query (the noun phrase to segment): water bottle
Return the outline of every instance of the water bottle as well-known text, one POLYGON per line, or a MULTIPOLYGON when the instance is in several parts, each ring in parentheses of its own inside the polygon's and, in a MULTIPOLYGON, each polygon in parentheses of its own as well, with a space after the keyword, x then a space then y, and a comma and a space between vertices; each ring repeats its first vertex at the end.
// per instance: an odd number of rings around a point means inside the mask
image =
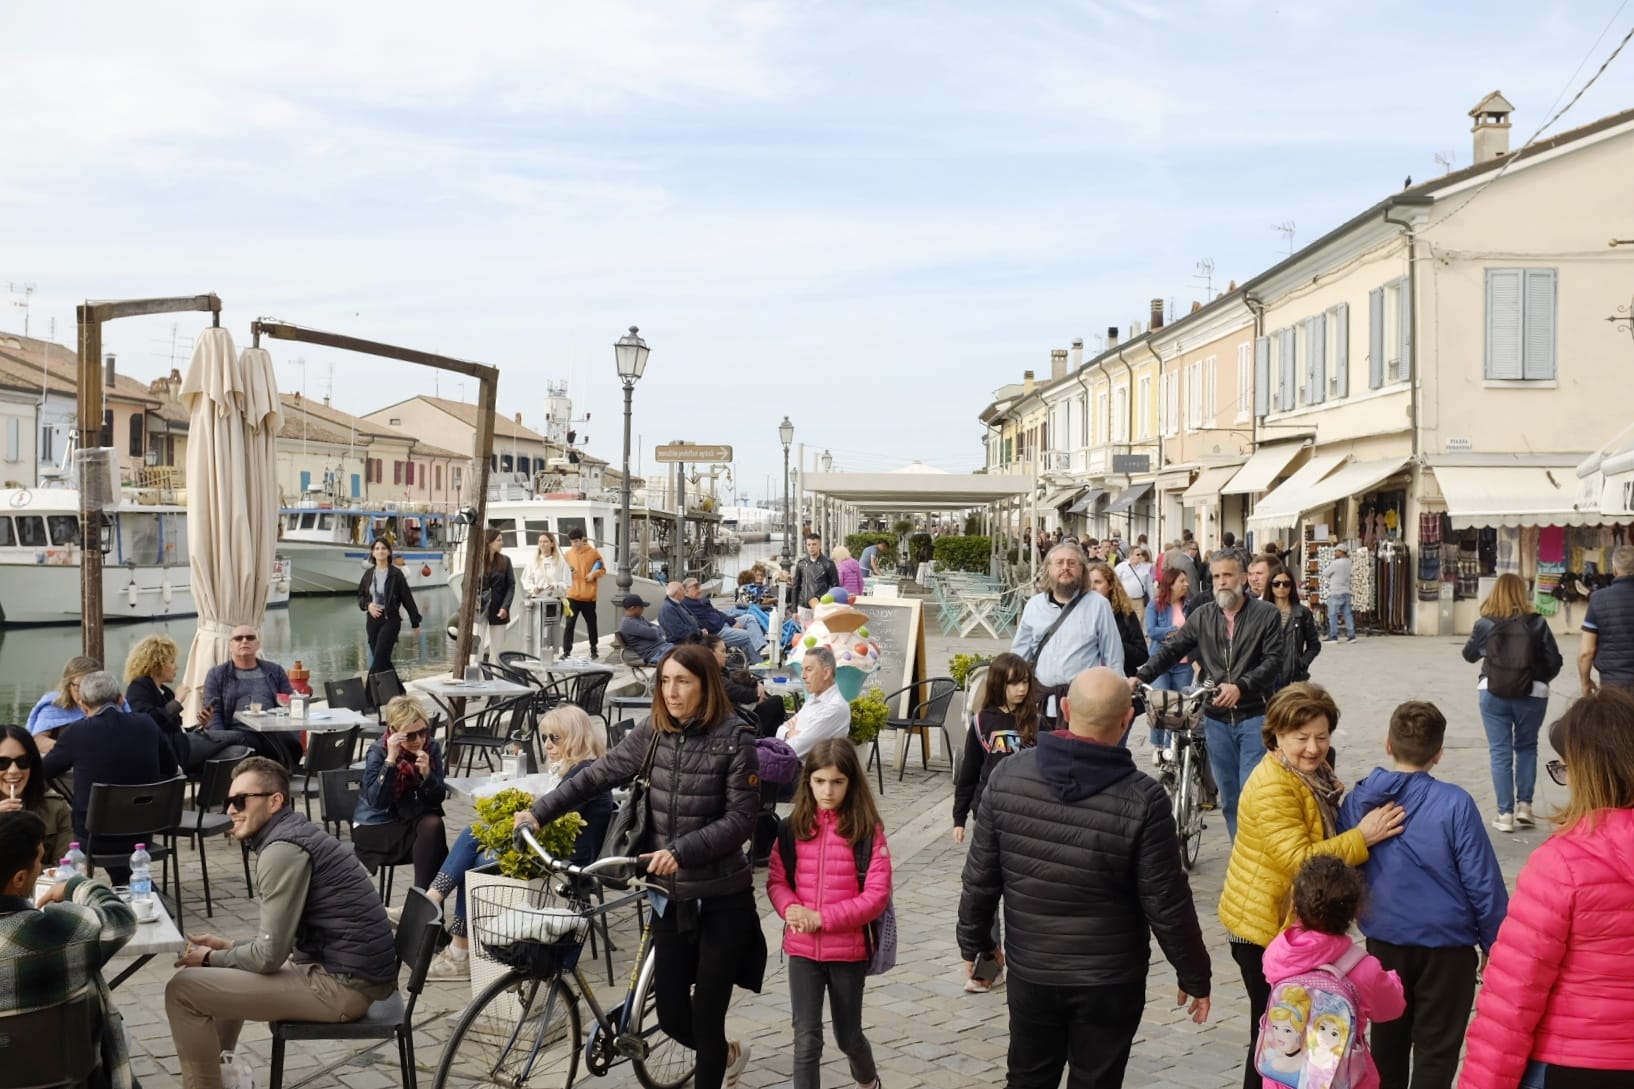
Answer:
POLYGON ((61 875, 64 880, 75 873, 84 877, 89 877, 90 873, 89 860, 76 840, 70 843, 70 847, 64 861, 70 869, 61 875))
POLYGON ((130 888, 133 906, 139 902, 151 902, 153 890, 153 880, 151 870, 151 858, 143 843, 137 843, 130 859, 130 888))

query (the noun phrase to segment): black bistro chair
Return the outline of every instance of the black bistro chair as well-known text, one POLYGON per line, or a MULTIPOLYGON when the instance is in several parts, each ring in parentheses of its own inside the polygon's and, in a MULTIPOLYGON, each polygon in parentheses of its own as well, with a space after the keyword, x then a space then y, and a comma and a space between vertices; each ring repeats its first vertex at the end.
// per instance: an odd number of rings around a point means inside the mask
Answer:
POLYGON ((102 1018, 98 990, 89 988, 68 1002, 26 1013, 0 1016, 0 1089, 50 1089, 88 1085, 100 1061, 99 1024, 102 1018))
MULTIPOLYGON (((177 928, 185 932, 176 834, 186 803, 187 778, 178 776, 168 780, 146 784, 118 785, 102 783, 93 784, 87 815, 87 832, 91 841, 90 847, 109 840, 144 843, 152 861, 160 866, 164 893, 171 894, 170 877, 174 873, 176 885, 172 897, 177 928)), ((119 850, 97 851, 88 848, 87 853, 93 870, 128 866, 131 849, 127 847, 119 850)))
POLYGON ((291 794, 303 798, 306 815, 309 821, 312 815, 312 797, 318 793, 320 781, 319 777, 323 771, 346 767, 353 762, 353 754, 358 742, 359 726, 342 731, 313 732, 308 734, 307 750, 299 772, 291 777, 291 794))
POLYGON ((955 759, 944 726, 949 707, 957 690, 957 684, 952 678, 938 677, 904 687, 886 696, 887 707, 896 707, 901 696, 908 695, 913 701, 906 716, 888 718, 884 727, 898 734, 897 753, 899 768, 898 779, 902 779, 906 764, 906 752, 899 747, 908 744, 913 733, 920 734, 922 767, 928 771, 929 733, 935 729, 942 737, 951 768, 955 759))
MULTIPOLYGON (((233 769, 239 761, 253 754, 253 750, 247 746, 235 746, 223 750, 201 766, 191 812, 173 829, 176 837, 190 839, 198 850, 207 916, 213 918, 213 904, 208 872, 207 840, 227 832, 232 826, 231 817, 224 812, 233 777, 233 769)), ((247 895, 253 897, 253 885, 249 866, 248 847, 245 843, 242 852, 247 895)))

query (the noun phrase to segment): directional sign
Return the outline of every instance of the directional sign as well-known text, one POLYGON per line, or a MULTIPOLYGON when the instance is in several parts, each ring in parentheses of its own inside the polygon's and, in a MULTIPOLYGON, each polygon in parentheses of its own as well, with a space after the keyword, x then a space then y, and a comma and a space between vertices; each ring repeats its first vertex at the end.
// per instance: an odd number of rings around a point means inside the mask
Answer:
POLYGON ((659 444, 653 448, 653 456, 658 463, 675 463, 728 462, 733 461, 733 451, 730 445, 702 445, 686 443, 659 444))

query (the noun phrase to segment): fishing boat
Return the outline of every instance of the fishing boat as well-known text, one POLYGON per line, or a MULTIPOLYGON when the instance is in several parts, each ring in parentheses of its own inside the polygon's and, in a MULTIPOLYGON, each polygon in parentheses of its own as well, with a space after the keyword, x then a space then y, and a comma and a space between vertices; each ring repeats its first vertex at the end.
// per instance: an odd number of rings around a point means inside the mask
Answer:
POLYGON ((412 591, 447 584, 448 517, 421 505, 384 504, 377 507, 338 506, 323 500, 281 509, 280 549, 294 560, 293 594, 355 593, 365 569, 373 565, 371 550, 375 539, 385 538, 393 546, 396 565, 402 570, 412 591))
MULTIPOLYGON (((0 623, 6 626, 76 624, 81 623, 80 590, 81 533, 79 519, 80 494, 76 488, 0 489, 0 623)), ((197 615, 190 579, 185 505, 142 502, 128 491, 104 511, 112 526, 112 547, 104 558, 102 595, 107 623, 162 620, 197 615)), ((288 605, 292 579, 292 561, 281 554, 273 560, 266 603, 270 609, 288 605)))

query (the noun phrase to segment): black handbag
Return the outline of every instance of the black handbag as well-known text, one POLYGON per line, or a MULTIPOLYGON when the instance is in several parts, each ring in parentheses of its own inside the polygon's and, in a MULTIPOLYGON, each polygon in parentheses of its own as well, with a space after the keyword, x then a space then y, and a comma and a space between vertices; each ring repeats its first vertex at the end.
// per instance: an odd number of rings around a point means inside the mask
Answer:
POLYGON ((640 770, 630 784, 629 794, 612 817, 598 858, 635 856, 646 836, 650 813, 650 777, 660 733, 655 723, 652 728, 652 737, 640 770))

